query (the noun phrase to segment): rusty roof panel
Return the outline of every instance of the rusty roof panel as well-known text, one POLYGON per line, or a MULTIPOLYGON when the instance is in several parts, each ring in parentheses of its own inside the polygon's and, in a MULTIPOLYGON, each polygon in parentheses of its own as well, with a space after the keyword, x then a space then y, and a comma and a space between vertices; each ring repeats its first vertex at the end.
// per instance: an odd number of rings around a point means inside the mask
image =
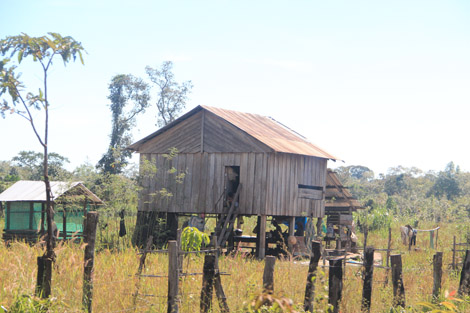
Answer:
POLYGON ((254 137, 277 152, 306 155, 329 159, 337 160, 337 158, 309 142, 306 138, 280 123, 271 118, 255 114, 238 112, 234 111, 206 106, 200 106, 213 113, 254 137))

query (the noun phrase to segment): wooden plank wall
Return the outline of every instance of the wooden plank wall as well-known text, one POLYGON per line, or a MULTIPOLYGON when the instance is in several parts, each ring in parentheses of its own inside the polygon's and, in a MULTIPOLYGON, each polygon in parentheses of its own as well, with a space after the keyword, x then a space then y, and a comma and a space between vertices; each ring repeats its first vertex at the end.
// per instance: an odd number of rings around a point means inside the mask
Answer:
POLYGON ((142 179, 142 188, 139 205, 139 211, 157 210, 163 212, 186 213, 221 213, 223 208, 223 195, 225 180, 224 175, 226 166, 240 166, 240 182, 242 186, 239 203, 240 213, 248 215, 260 215, 265 206, 266 196, 264 184, 266 184, 268 153, 204 153, 179 154, 170 161, 166 160, 162 154, 153 154, 141 155, 141 159, 145 157, 151 159, 158 169, 156 175, 150 179, 146 178, 142 179), (156 195, 161 188, 165 188, 174 195, 168 199, 163 199, 156 195), (179 173, 186 173, 182 183, 176 183, 175 176, 179 173), (167 172, 172 167, 176 168, 176 174, 167 172))
POLYGON ((324 200, 299 199, 298 184, 321 186, 325 186, 326 176, 326 160, 313 157, 279 153, 205 153, 181 153, 169 161, 164 158, 162 154, 154 154, 140 155, 152 160, 159 170, 152 179, 143 179, 139 206, 139 210, 159 210, 164 212, 185 213, 222 213, 222 199, 218 202, 224 190, 225 178, 224 180, 225 166, 240 166, 240 181, 242 185, 239 204, 240 214, 251 215, 307 216, 324 217, 324 200), (174 195, 168 199, 162 199, 154 195, 162 188, 166 188, 174 195), (184 171, 186 175, 181 185, 175 182, 175 175, 184 171), (172 174, 167 171, 173 166, 177 171, 172 174))
POLYGON ((324 200, 312 200, 299 198, 299 193, 298 184, 317 186, 321 186, 325 187, 326 177, 326 166, 327 160, 308 156, 296 155, 279 153, 271 155, 268 161, 267 192, 266 208, 263 214, 270 215, 293 216, 303 216, 324 217, 324 200))

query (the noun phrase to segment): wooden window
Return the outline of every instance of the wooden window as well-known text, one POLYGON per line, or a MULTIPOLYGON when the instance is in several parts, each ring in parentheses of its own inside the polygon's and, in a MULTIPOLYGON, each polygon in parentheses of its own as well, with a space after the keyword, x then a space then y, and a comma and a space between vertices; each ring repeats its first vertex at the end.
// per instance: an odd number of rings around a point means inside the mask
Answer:
POLYGON ((299 192, 299 198, 314 200, 323 200, 324 196, 324 190, 322 186, 314 186, 308 185, 298 184, 299 192))

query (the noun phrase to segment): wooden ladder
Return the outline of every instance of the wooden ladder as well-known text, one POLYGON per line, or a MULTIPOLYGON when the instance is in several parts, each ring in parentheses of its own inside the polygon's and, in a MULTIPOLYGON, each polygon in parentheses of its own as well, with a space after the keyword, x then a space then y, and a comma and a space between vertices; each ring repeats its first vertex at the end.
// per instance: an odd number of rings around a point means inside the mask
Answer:
POLYGON ((217 224, 215 229, 215 233, 218 239, 217 243, 219 247, 224 247, 226 242, 228 239, 233 229, 235 221, 238 215, 238 207, 234 205, 239 201, 239 195, 241 188, 241 184, 239 184, 236 192, 234 196, 230 207, 227 213, 223 214, 217 224))

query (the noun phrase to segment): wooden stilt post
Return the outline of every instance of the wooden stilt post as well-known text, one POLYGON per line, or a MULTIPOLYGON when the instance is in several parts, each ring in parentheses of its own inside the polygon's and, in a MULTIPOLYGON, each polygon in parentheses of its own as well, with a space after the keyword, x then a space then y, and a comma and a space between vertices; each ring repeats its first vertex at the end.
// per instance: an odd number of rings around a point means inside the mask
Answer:
POLYGON ((274 270, 276 258, 273 256, 267 256, 265 259, 265 264, 263 276, 263 287, 264 293, 273 294, 274 290, 274 270))
POLYGON ((288 244, 289 251, 292 255, 293 253, 294 245, 292 244, 292 240, 289 239, 294 236, 295 232, 295 217, 290 217, 289 220, 289 226, 288 231, 289 233, 288 244))
POLYGON ((339 305, 341 300, 343 283, 342 280, 343 278, 342 259, 330 259, 329 262, 329 302, 333 307, 333 313, 339 313, 339 305))
POLYGON ((371 305, 372 287, 373 283, 374 253, 374 247, 366 247, 364 251, 364 282, 363 286, 362 307, 362 312, 370 312, 371 305))
POLYGON ((84 273, 83 292, 82 303, 84 308, 90 313, 92 312, 93 284, 94 260, 96 230, 98 222, 98 216, 99 216, 97 212, 88 212, 86 218, 86 228, 84 231, 85 240, 86 244, 84 255, 84 273))
POLYGON ((466 253, 462 268, 460 281, 459 285, 458 294, 461 296, 465 296, 470 294, 470 250, 466 250, 466 253))
POLYGON ((442 267, 443 253, 441 252, 436 252, 436 253, 433 257, 433 279, 434 277, 433 286, 433 300, 438 299, 441 287, 442 273, 442 267))
POLYGON ((405 291, 403 283, 402 270, 402 262, 401 255, 391 255, 392 277, 394 298, 393 303, 394 306, 398 306, 405 307, 405 291))
POLYGON ((313 312, 313 307, 315 287, 318 263, 321 256, 321 246, 320 242, 312 241, 312 254, 310 258, 309 268, 308 272, 306 288, 305 294, 304 305, 304 312, 313 312))
POLYGON ((178 249, 177 242, 174 240, 168 242, 169 267, 168 279, 168 308, 167 313, 179 313, 178 302, 178 292, 179 294, 178 285, 179 281, 178 262, 178 249))
POLYGON ((260 259, 264 259, 266 252, 266 219, 267 219, 266 215, 261 215, 258 220, 259 221, 259 225, 258 234, 259 238, 258 257, 260 259))

